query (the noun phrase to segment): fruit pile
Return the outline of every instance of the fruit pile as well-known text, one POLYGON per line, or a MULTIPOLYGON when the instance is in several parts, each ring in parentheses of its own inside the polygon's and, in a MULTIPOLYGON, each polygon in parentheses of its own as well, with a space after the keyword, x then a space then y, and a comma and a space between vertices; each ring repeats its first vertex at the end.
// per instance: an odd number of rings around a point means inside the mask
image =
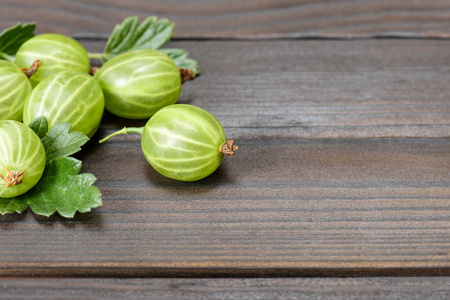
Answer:
POLYGON ((151 17, 141 23, 134 17, 126 19, 114 29, 103 54, 88 53, 80 43, 72 38, 58 34, 43 34, 24 38, 30 25, 18 25, 3 32, 0 36, 0 57, 6 60, 0 60, 0 126, 0 199, 16 197, 27 192, 39 181, 46 165, 46 154, 40 138, 28 125, 45 123, 46 132, 59 124, 66 123, 70 124, 72 132, 79 132, 89 137, 93 136, 99 127, 105 109, 119 117, 130 119, 150 119, 143 128, 124 128, 99 142, 103 142, 113 136, 130 132, 142 133, 142 150, 149 164, 162 175, 181 181, 196 181, 208 176, 218 168, 225 154, 232 156, 237 148, 232 141, 227 141, 224 130, 219 121, 210 113, 196 106, 176 103, 181 93, 182 84, 198 75, 200 71, 196 62, 188 57, 186 51, 179 49, 159 49, 172 35, 173 23, 151 17), (22 37, 12 41, 18 44, 16 51, 1 46, 2 39, 13 35, 22 37), (91 68, 90 58, 100 58, 104 64, 99 68, 91 68), (37 123, 35 121, 43 116, 46 120, 37 123))

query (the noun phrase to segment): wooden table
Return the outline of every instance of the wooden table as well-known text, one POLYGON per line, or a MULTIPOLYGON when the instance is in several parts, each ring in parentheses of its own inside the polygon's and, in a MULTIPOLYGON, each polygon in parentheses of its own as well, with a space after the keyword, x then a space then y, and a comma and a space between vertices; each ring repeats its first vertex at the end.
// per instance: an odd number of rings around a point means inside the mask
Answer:
POLYGON ((276 299, 412 299, 450 299, 450 112, 450 1, 318 1, 296 0, 262 1, 199 1, 3 0, 0 4, 0 28, 6 28, 18 22, 37 21, 37 33, 56 32, 74 36, 91 52, 102 51, 108 35, 116 24, 129 15, 166 17, 176 22, 174 38, 167 47, 186 48, 202 67, 202 75, 194 81, 184 84, 179 102, 197 105, 213 113, 222 123, 228 137, 235 140, 240 148, 234 157, 225 159, 219 170, 205 180, 192 183, 174 182, 156 173, 145 161, 137 135, 122 136, 101 145, 97 143, 100 138, 124 126, 142 126, 146 121, 129 121, 106 113, 101 128, 78 156, 83 162, 83 172, 94 172, 103 195, 103 207, 67 220, 57 215, 46 218, 29 213, 0 216, 0 299, 53 299, 62 297, 106 299, 276 299))

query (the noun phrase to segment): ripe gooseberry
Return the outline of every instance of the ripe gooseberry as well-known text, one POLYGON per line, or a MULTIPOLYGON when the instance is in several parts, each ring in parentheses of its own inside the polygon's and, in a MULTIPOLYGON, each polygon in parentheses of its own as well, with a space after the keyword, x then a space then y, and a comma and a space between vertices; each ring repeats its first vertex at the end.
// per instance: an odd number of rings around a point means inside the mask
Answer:
POLYGON ((0 120, 11 120, 22 121, 22 116, 23 108, 28 95, 32 89, 31 83, 23 71, 22 71, 14 64, 0 59, 0 120))
POLYGON ((156 50, 135 50, 117 56, 106 62, 94 75, 100 84, 104 92, 105 98, 105 108, 110 112, 120 117, 131 119, 147 119, 160 109, 177 101, 180 95, 182 82, 179 70, 173 61, 168 55, 156 50))
POLYGON ((196 106, 184 104, 174 104, 160 110, 148 121, 144 127, 136 128, 125 128, 111 135, 100 141, 100 144, 113 136, 130 132, 142 133, 141 144, 144 155, 149 163, 156 171, 165 176, 180 181, 195 181, 206 177, 215 171, 221 163, 225 154, 232 156, 237 149, 232 140, 227 141, 223 127, 217 119, 210 113, 196 106))
POLYGON ((42 64, 36 74, 29 79, 33 87, 45 78, 57 72, 69 70, 84 72, 89 73, 90 67, 90 63, 87 52, 79 42, 67 36, 52 33, 38 35, 26 41, 19 49, 16 54, 15 60, 15 64, 20 67, 28 67, 36 60, 41 60, 42 64))
POLYGON ((102 119, 104 108, 104 99, 102 90, 97 81, 86 73, 74 71, 65 71, 57 73, 46 78, 37 85, 29 95, 24 107, 23 116, 23 120, 25 124, 29 124, 35 118, 42 116, 46 117, 50 128, 59 123, 66 122, 71 124, 73 131, 78 131, 83 133, 89 137, 92 137, 98 128, 102 119))
POLYGON ((20 122, 12 120, 2 120, 0 123, 0 172, 0 198, 10 198, 18 196, 26 192, 34 186, 39 180, 44 172, 46 161, 46 154, 42 142, 32 129, 20 122))

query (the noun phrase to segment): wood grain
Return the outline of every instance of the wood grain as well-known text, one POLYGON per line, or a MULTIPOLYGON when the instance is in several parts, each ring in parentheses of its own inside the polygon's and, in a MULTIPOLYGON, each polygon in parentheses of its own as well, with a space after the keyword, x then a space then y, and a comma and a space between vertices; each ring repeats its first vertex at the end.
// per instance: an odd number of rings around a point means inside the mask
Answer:
MULTIPOLYGON (((167 46, 187 49, 200 65, 204 73, 197 79, 184 85, 179 103, 187 103, 202 107, 214 114, 221 122, 230 138, 242 140, 296 138, 357 138, 414 137, 441 138, 450 137, 450 66, 449 41, 391 40, 364 40, 360 41, 270 41, 249 42, 245 41, 194 41, 172 42, 167 46)), ((105 122, 102 135, 127 125, 122 120, 115 120, 112 126, 105 122)), ((105 43, 82 41, 90 51, 100 51, 105 43)), ((141 125, 145 122, 129 122, 134 125, 141 125)))
POLYGON ((450 38, 450 2, 445 0, 416 1, 404 0, 391 1, 387 0, 356 1, 346 0, 342 1, 320 0, 284 0, 272 1, 250 0, 215 1, 211 0, 193 1, 172 0, 168 1, 147 1, 131 0, 127 1, 95 0, 42 0, 38 2, 30 0, 3 0, 0 4, 0 29, 14 25, 18 21, 25 22, 36 21, 38 25, 37 33, 56 32, 76 36, 106 37, 118 22, 131 15, 137 15, 142 19, 153 14, 163 18, 168 18, 176 23, 175 38, 182 38, 356 38, 379 37, 405 37, 450 38))
POLYGON ((206 299, 224 300, 229 299, 331 299, 363 300, 370 299, 402 300, 411 299, 425 299, 444 300, 450 298, 450 279, 446 277, 414 277, 410 278, 321 278, 249 279, 106 279, 54 279, 0 280, 2 299, 66 299, 70 298, 79 299, 127 299, 131 300, 140 299, 193 299, 197 300, 206 299))
MULTIPOLYGON (((78 156, 83 162, 83 172, 94 172, 103 195, 104 207, 68 220, 58 216, 38 217, 29 212, 19 215, 0 216, 0 276, 123 276, 263 276, 450 275, 450 221, 450 103, 449 40, 380 40, 372 39, 351 41, 284 40, 246 41, 176 41, 167 46, 187 49, 202 67, 203 73, 198 79, 185 85, 179 102, 200 106, 210 111, 223 123, 228 137, 236 140, 240 148, 236 156, 225 161, 217 172, 203 181, 188 184, 171 181, 157 174, 144 160, 137 135, 122 136, 102 145, 96 144, 98 139, 124 126, 143 125, 146 121, 128 121, 106 114, 99 132, 78 156)), ((426 25, 406 22, 408 32, 428 34, 436 29, 445 37, 446 32, 440 20, 446 21, 447 1, 418 1, 363 2, 372 10, 367 14, 359 2, 344 1, 341 8, 350 7, 341 21, 359 10, 363 20, 354 27, 338 26, 319 13, 337 8, 335 2, 296 2, 300 8, 291 10, 291 2, 277 2, 283 9, 268 2, 248 1, 243 16, 259 16, 250 12, 255 9, 270 17, 273 10, 287 10, 295 14, 316 7, 325 28, 309 27, 320 36, 333 36, 329 28, 337 28, 335 36, 368 36, 400 28, 375 19, 373 27, 363 21, 379 15, 381 21, 399 3, 397 14, 425 14, 426 25)), ((30 18, 25 7, 32 8, 43 24, 39 32, 54 31, 76 35, 103 36, 110 26, 132 12, 148 14, 140 1, 130 1, 133 11, 116 4, 106 9, 100 1, 45 1, 47 10, 27 2, 2 1, 0 12, 1 22, 18 21, 19 7, 24 19, 30 18)), ((240 15, 231 9, 222 18, 216 14, 229 8, 224 2, 206 2, 184 7, 190 16, 178 37, 300 37, 308 31, 294 22, 293 29, 277 19, 266 28, 259 23, 240 24, 233 16, 240 15), (211 15, 200 18, 193 13, 202 5, 211 15), (218 27, 209 26, 205 33, 201 31, 213 18, 219 20, 218 27), (226 27, 233 23, 242 30, 226 27)), ((101 51, 105 41, 82 39, 82 43, 91 51, 101 51)), ((155 1, 155 10, 162 11, 167 4, 155 1)), ((173 0, 169 7, 178 7, 173 0)))
MULTIPOLYGON (((220 41, 174 42, 168 46, 188 49, 203 67, 203 75, 184 86, 180 102, 201 106, 215 114, 223 124, 229 138, 235 138, 240 148, 236 156, 225 160, 217 172, 201 182, 183 183, 163 178, 147 164, 141 152, 138 135, 121 136, 102 145, 96 144, 99 138, 124 126, 145 125, 145 120, 129 121, 106 114, 100 130, 78 156, 83 162, 83 172, 94 172, 103 195, 104 206, 71 219, 38 217, 30 213, 0 216, 0 276, 143 276, 328 276, 383 275, 398 276, 450 274, 450 150, 449 83, 447 41, 379 40, 356 41, 318 41, 248 42, 220 41)), ((102 47, 102 42, 82 41, 89 50, 96 51, 102 47)))
POLYGON ((99 146, 91 144, 82 155, 84 172, 94 172, 103 195, 104 207, 68 220, 55 216, 48 218, 34 216, 30 213, 1 216, 0 276, 217 276, 245 274, 251 276, 326 274, 340 275, 365 274, 405 275, 418 274, 449 274, 450 266, 449 254, 450 192, 448 168, 450 162, 449 139, 280 140, 240 142, 240 154, 225 161, 217 172, 201 182, 183 183, 163 178, 147 165, 137 141, 112 141, 99 146))

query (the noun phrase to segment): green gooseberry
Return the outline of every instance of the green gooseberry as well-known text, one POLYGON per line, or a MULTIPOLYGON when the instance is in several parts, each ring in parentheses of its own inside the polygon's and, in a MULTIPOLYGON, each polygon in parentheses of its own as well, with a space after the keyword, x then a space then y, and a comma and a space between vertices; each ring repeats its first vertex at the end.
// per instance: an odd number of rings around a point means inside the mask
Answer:
POLYGON ((11 120, 22 121, 22 116, 23 108, 28 95, 32 91, 32 86, 29 80, 23 71, 19 69, 16 65, 8 61, 0 60, 0 120, 11 120))
POLYGON ((106 62, 94 75, 100 84, 104 92, 105 98, 105 108, 110 112, 120 117, 131 119, 148 119, 160 109, 174 103, 178 100, 181 90, 182 83, 179 69, 168 55, 156 50, 135 50, 117 56, 106 62))
POLYGON ((65 122, 70 123, 72 127, 72 131, 78 131, 83 133, 89 137, 92 137, 98 128, 102 119, 104 108, 104 98, 102 90, 99 84, 93 77, 86 73, 75 71, 65 71, 51 75, 38 84, 29 95, 24 107, 23 116, 23 120, 25 124, 29 124, 35 118, 42 116, 46 117, 50 128, 59 123, 65 122))
POLYGON ((39 138, 32 129, 20 122, 12 120, 1 120, 0 125, 0 198, 10 198, 22 195, 38 183, 44 171, 46 163, 46 156, 43 144, 39 138))
POLYGON ((141 145, 143 153, 149 163, 156 171, 165 176, 180 181, 194 181, 202 179, 213 173, 221 163, 225 154, 232 156, 237 149, 232 140, 227 141, 223 127, 217 119, 207 111, 193 105, 181 104, 174 104, 157 111, 144 127, 136 128, 125 128, 108 136, 100 141, 101 143, 115 135, 133 132, 142 134, 141 145))
POLYGON ((87 52, 79 42, 72 38, 59 34, 50 33, 38 35, 26 41, 19 49, 16 54, 15 60, 15 64, 20 67, 28 67, 36 60, 41 60, 42 64, 36 73, 30 79, 31 85, 35 86, 45 78, 57 72, 69 70, 89 73, 90 69, 90 61, 87 52))

